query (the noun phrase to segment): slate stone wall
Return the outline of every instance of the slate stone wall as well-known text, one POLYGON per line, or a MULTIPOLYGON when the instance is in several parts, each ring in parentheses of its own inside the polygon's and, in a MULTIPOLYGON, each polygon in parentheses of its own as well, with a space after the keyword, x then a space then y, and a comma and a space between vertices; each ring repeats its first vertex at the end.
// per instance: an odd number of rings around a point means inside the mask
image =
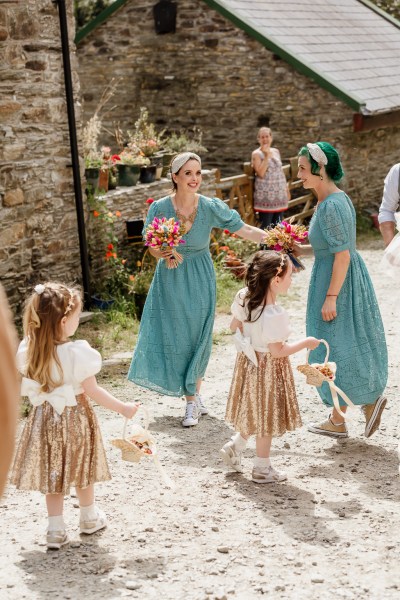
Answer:
MULTIPOLYGON (((17 314, 22 301, 32 285, 47 279, 65 281, 80 280, 80 265, 77 228, 67 121, 58 12, 50 0, 3 0, 0 5, 0 263, 0 279, 17 314)), ((71 46, 74 51, 73 40, 75 34, 71 0, 68 4, 71 46)), ((79 96, 79 84, 75 58, 72 53, 75 91, 79 96)))
MULTIPOLYGON (((204 131, 204 142, 210 152, 204 158, 204 167, 220 167, 223 176, 240 173, 242 162, 248 160, 255 146, 258 126, 266 124, 272 128, 276 145, 286 158, 297 154, 299 147, 309 141, 326 140, 336 145, 341 152, 347 177, 343 184, 356 205, 372 207, 380 202, 383 180, 391 165, 398 161, 398 149, 400 145, 400 128, 388 128, 366 133, 352 133, 353 111, 340 100, 294 69, 200 0, 177 0, 178 12, 176 34, 155 35, 152 11, 154 0, 131 0, 104 23, 92 32, 78 45, 79 69, 83 94, 85 120, 92 115, 102 91, 114 76, 123 78, 113 102, 116 106, 103 123, 111 132, 118 121, 123 128, 132 127, 141 106, 148 106, 151 117, 161 129, 176 130, 198 126, 204 131)), ((104 141, 112 145, 114 139, 104 131, 104 141)))

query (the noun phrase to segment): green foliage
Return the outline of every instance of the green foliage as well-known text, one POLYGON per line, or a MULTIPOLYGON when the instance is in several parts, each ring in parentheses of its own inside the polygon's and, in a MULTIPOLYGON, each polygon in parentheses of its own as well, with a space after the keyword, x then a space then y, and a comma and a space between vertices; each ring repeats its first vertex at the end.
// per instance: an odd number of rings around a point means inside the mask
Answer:
POLYGON ((231 275, 230 271, 226 270, 223 266, 215 262, 214 264, 216 276, 217 292, 217 311, 229 314, 231 305, 234 297, 236 294, 244 285, 243 281, 239 280, 231 275))
POLYGON ((150 269, 141 270, 141 271, 135 275, 132 284, 132 291, 137 294, 147 294, 149 290, 154 274, 154 270, 150 269))
POLYGON ((173 133, 166 137, 163 146, 166 150, 173 153, 190 152, 201 154, 208 152, 207 148, 202 143, 202 131, 199 129, 195 129, 192 133, 182 130, 178 133, 173 133))
POLYGON ((74 0, 74 11, 77 27, 79 29, 83 27, 92 20, 96 17, 106 8, 116 0, 74 0))
POLYGON ((394 17, 399 20, 400 20, 400 5, 399 0, 370 0, 376 5, 383 10, 387 12, 394 17))

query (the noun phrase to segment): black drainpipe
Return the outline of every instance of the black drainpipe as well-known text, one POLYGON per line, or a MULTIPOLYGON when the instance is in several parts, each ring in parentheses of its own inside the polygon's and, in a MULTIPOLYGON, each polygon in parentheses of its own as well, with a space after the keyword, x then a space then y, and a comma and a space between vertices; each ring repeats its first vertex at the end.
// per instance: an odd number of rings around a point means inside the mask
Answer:
POLYGON ((74 187, 79 239, 83 290, 84 292, 84 301, 87 308, 89 306, 91 297, 90 289, 89 263, 88 256, 83 203, 81 181, 79 163, 79 157, 76 128, 74 104, 70 57, 67 16, 65 0, 52 0, 53 4, 58 4, 63 59, 65 88, 68 118, 70 145, 72 164, 74 187))

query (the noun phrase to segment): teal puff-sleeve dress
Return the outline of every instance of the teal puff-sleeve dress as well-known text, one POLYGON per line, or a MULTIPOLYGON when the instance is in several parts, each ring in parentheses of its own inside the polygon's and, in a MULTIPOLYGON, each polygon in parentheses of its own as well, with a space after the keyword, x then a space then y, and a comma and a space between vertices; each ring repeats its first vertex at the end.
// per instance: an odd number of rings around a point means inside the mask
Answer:
MULTIPOLYGON (((177 268, 167 269, 164 259, 158 261, 154 277, 145 303, 137 342, 128 374, 128 380, 164 395, 177 396, 185 395, 190 396, 195 394, 197 380, 204 376, 212 348, 212 334, 216 303, 216 285, 214 268, 209 249, 210 233, 213 228, 225 228, 234 233, 245 225, 236 211, 231 209, 219 199, 200 196, 195 220, 187 234, 182 237, 186 243, 178 248, 184 260, 177 268)), ((170 196, 151 203, 145 224, 145 229, 155 217, 177 218, 170 196)))
MULTIPOLYGON (((309 240, 314 250, 315 260, 312 271, 307 306, 307 335, 327 340, 331 350, 330 359, 337 363, 336 385, 346 393, 355 405, 373 404, 382 393, 386 385, 388 373, 388 360, 384 329, 379 308, 371 280, 364 262, 356 250, 356 216, 354 207, 348 196, 342 191, 330 195, 321 203, 311 219, 309 230, 309 240), (350 253, 350 263, 346 277, 337 300, 337 317, 331 321, 323 321, 321 311, 330 284, 335 253, 348 249, 350 253)), ((317 390, 325 405, 333 406, 329 385, 325 382, 317 390)), ((326 347, 322 345, 310 353, 310 362, 320 363, 324 361, 326 347)))

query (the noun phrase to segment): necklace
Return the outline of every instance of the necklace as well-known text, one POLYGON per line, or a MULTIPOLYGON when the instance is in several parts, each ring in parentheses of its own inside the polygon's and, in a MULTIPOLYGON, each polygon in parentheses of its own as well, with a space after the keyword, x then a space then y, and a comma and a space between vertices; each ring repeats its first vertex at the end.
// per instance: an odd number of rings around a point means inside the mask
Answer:
POLYGON ((187 216, 181 213, 177 207, 175 209, 176 214, 179 220, 184 226, 186 222, 193 224, 195 220, 197 214, 198 208, 198 202, 197 202, 192 212, 187 216))

